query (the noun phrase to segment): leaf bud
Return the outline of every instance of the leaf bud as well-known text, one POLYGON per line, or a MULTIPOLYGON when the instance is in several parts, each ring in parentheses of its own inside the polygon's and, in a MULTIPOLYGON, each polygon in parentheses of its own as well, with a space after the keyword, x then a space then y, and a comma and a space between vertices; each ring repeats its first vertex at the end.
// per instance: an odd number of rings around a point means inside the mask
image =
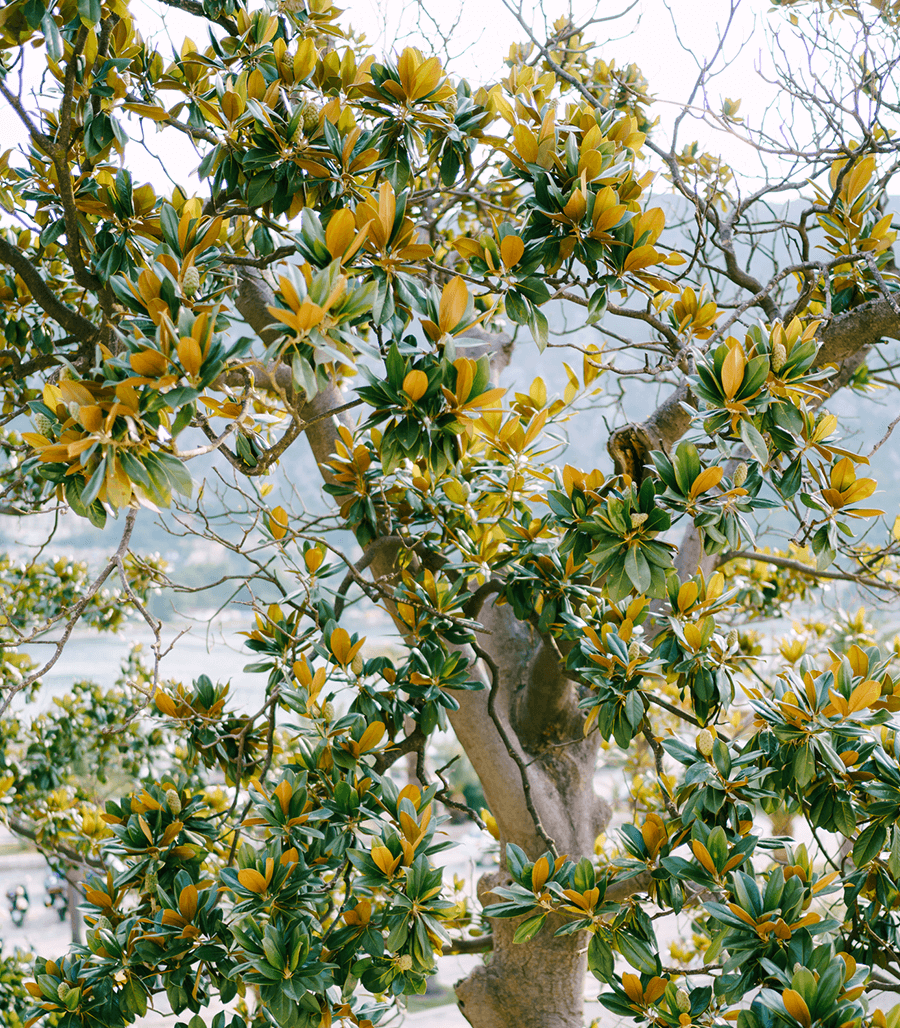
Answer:
POLYGON ((749 470, 747 463, 742 460, 735 469, 733 476, 733 484, 735 488, 739 488, 743 486, 747 479, 749 470))
POLYGON ((776 342, 773 346, 770 361, 772 371, 777 374, 785 366, 787 359, 787 352, 784 344, 780 342, 776 342))
POLYGON ((181 813, 182 805, 180 797, 177 791, 173 787, 166 790, 165 796, 170 812, 176 817, 181 813))
POLYGON ((647 513, 639 512, 631 514, 631 522, 632 528, 637 528, 644 524, 647 520, 649 515, 647 513))
POLYGON ((193 264, 184 271, 182 278, 182 290, 185 296, 191 297, 196 294, 200 286, 200 277, 199 270, 193 264))
POLYGON ((698 734, 696 740, 696 748, 703 756, 708 758, 712 755, 713 749, 714 738, 711 732, 707 729, 702 729, 698 734))
POLYGON ((680 1013, 685 1014, 689 1012, 691 1004, 690 996, 686 989, 682 988, 679 988, 676 993, 676 1007, 680 1013))

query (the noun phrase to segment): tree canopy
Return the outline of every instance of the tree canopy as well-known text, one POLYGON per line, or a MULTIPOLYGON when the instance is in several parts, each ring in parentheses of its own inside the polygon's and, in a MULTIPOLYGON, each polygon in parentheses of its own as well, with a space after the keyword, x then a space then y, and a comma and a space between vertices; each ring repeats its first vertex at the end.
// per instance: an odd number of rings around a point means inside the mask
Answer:
POLYGON ((0 156, 0 499, 6 517, 53 525, 37 553, 0 555, 0 778, 7 824, 84 882, 85 938, 64 954, 41 954, 26 985, 10 971, 9 1006, 25 1025, 125 1028, 165 995, 182 1028, 206 1025, 209 1003, 226 1002, 212 1028, 379 1025, 404 996, 422 992, 441 951, 491 950, 456 993, 473 1028, 580 1027, 586 970, 611 1013, 662 1028, 896 1028, 881 993, 900 990, 900 682, 896 648, 864 616, 832 618, 833 597, 861 592, 873 608, 897 602, 900 531, 878 504, 872 466, 887 453, 896 418, 875 438, 876 404, 897 387, 900 302, 892 202, 900 128, 898 5, 881 0, 786 0, 758 13, 770 38, 770 116, 752 124, 735 99, 712 100, 739 0, 723 6, 721 37, 684 98, 603 54, 604 17, 533 19, 509 0, 517 31, 500 81, 469 82, 421 47, 374 54, 329 0, 164 0, 197 20, 197 32, 174 48, 148 33, 128 0, 13 0, 0 10, 0 98, 28 140, 0 156), (152 591, 216 587, 248 604, 246 643, 265 688, 260 708, 246 711, 202 667, 192 682, 165 678, 168 629, 153 611, 152 591), (82 682, 39 717, 22 714, 79 625, 115 631, 127 616, 144 621, 155 639, 149 664, 134 656, 113 690, 82 682), (500 841, 501 867, 481 880, 477 910, 442 879, 442 823, 457 808, 500 841), (172 532, 215 543, 231 562, 216 580, 193 587, 139 546, 140 527, 157 518, 172 532), (429 740, 449 726, 480 777, 487 808, 468 809, 428 758, 429 740), (100 566, 46 554, 64 512, 115 534, 100 566), (617 762, 642 783, 613 847, 598 844, 612 810, 593 785, 597 764, 617 762), (567 350, 559 396, 539 377, 516 392, 499 384, 514 349, 567 350), (134 154, 155 136, 190 140, 197 168, 166 167, 171 181, 139 182, 134 154), (601 408, 608 430, 589 469, 566 463, 565 434, 601 408), (687 137, 698 121, 731 136, 758 160, 759 173, 734 168, 687 137), (694 940, 673 957, 658 942, 664 919, 690 915, 694 940), (866 414, 852 439, 839 419, 841 390, 866 414), (321 487, 292 481, 302 448, 312 451, 321 487), (362 636, 365 609, 380 611, 379 640, 362 636), (396 773, 411 754, 416 782, 396 773))

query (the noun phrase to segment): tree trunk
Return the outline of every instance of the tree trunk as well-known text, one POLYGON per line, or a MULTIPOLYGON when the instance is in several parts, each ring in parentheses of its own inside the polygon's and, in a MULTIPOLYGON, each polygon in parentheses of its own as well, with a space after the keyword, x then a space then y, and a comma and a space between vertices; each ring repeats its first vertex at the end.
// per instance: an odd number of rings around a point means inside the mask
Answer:
MULTIPOLYGON (((582 1028, 584 988, 586 969, 586 940, 582 932, 558 938, 552 932, 560 925, 549 918, 543 931, 528 943, 516 944, 511 939, 522 918, 492 920, 494 946, 488 962, 476 968, 455 987, 460 1010, 474 1028, 582 1028)), ((510 884, 508 872, 501 870, 484 875, 479 882, 479 898, 484 905, 500 899, 489 892, 494 886, 510 884)))
MULTIPOLYGON (((449 716, 455 731, 482 782, 487 800, 501 833, 501 868, 482 877, 478 892, 482 905, 498 901, 491 888, 511 882, 505 859, 506 843, 516 843, 533 861, 549 849, 544 835, 552 839, 558 854, 574 860, 593 854, 594 840, 608 825, 612 808, 596 794, 593 783, 598 747, 598 733, 583 739, 583 720, 574 691, 531 627, 515 620, 510 607, 488 604, 481 614, 495 665, 483 691, 458 693, 460 709, 449 716), (522 770, 512 754, 517 754, 527 770, 529 796, 524 790, 522 770), (494 693, 494 722, 490 710, 491 685, 494 693)), ((553 935, 564 919, 550 917, 540 934, 525 944, 511 941, 521 919, 492 919, 493 949, 487 961, 455 986, 460 1009, 473 1028, 582 1028, 587 938, 581 933, 557 938, 553 935)))

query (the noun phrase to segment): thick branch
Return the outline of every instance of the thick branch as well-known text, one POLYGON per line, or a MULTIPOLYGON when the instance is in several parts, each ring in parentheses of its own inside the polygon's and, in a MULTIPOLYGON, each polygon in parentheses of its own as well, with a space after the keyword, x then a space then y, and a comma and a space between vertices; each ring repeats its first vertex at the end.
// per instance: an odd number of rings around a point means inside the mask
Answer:
MULTIPOLYGON (((868 302, 834 318, 820 333, 821 346, 817 358, 817 367, 832 364, 842 365, 839 371, 823 388, 830 394, 845 385, 861 362, 868 348, 884 337, 900 339, 900 318, 889 298, 881 298, 868 302)), ((690 426, 690 417, 682 405, 691 402, 692 397, 687 385, 680 385, 643 423, 622 426, 609 435, 608 448, 618 473, 626 472, 639 481, 652 449, 660 449, 667 453, 690 426)))
POLYGON ((91 343, 99 337, 99 330, 94 324, 59 299, 47 285, 37 268, 29 261, 19 249, 13 246, 0 235, 0 261, 12 268, 24 281, 36 302, 49 316, 68 332, 83 342, 91 343))

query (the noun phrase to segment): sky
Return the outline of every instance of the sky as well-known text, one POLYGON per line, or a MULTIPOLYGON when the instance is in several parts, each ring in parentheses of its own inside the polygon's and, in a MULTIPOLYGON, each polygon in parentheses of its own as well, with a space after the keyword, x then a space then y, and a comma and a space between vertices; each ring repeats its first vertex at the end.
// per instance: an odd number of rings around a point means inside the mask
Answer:
MULTIPOLYGON (((660 102, 653 108, 664 129, 670 127, 697 79, 698 62, 713 52, 730 8, 726 0, 638 0, 629 7, 630 0, 599 0, 596 17, 609 18, 625 10, 623 17, 602 21, 588 31, 597 39, 606 39, 595 53, 605 59, 615 58, 618 64, 638 63, 660 102)), ((525 34, 501 0, 424 1, 421 8, 406 0, 350 0, 344 6, 346 21, 365 34, 377 54, 390 54, 411 43, 427 50, 435 48, 436 27, 447 36, 446 46, 436 46, 455 74, 467 77, 475 85, 494 83, 504 72, 503 60, 512 42, 524 41, 525 34)), ((741 113, 752 124, 762 116, 773 92, 758 76, 757 69, 767 64, 767 56, 759 25, 771 7, 766 0, 740 0, 707 100, 714 109, 720 109, 723 98, 742 99, 741 113)), ((136 182, 147 181, 166 191, 166 178, 197 188, 191 174, 199 160, 186 138, 170 130, 152 133, 147 142, 156 159, 134 147, 128 157, 136 182)), ((131 8, 145 37, 162 39, 164 56, 169 48, 164 41, 166 36, 178 47, 186 34, 200 44, 206 39, 204 22, 152 0, 132 0, 131 8)), ((702 148, 720 154, 746 175, 755 173, 755 153, 734 135, 711 129, 689 114, 683 123, 680 144, 698 139, 702 148)), ((0 149, 24 144, 24 131, 12 112, 0 101, 0 149)), ((539 10, 524 13, 539 35, 543 26, 568 11, 570 5, 553 0, 546 4, 546 20, 539 10)), ((572 12, 575 18, 589 17, 594 5, 573 0, 572 12)), ((37 81, 39 54, 31 52, 26 83, 37 81)))

